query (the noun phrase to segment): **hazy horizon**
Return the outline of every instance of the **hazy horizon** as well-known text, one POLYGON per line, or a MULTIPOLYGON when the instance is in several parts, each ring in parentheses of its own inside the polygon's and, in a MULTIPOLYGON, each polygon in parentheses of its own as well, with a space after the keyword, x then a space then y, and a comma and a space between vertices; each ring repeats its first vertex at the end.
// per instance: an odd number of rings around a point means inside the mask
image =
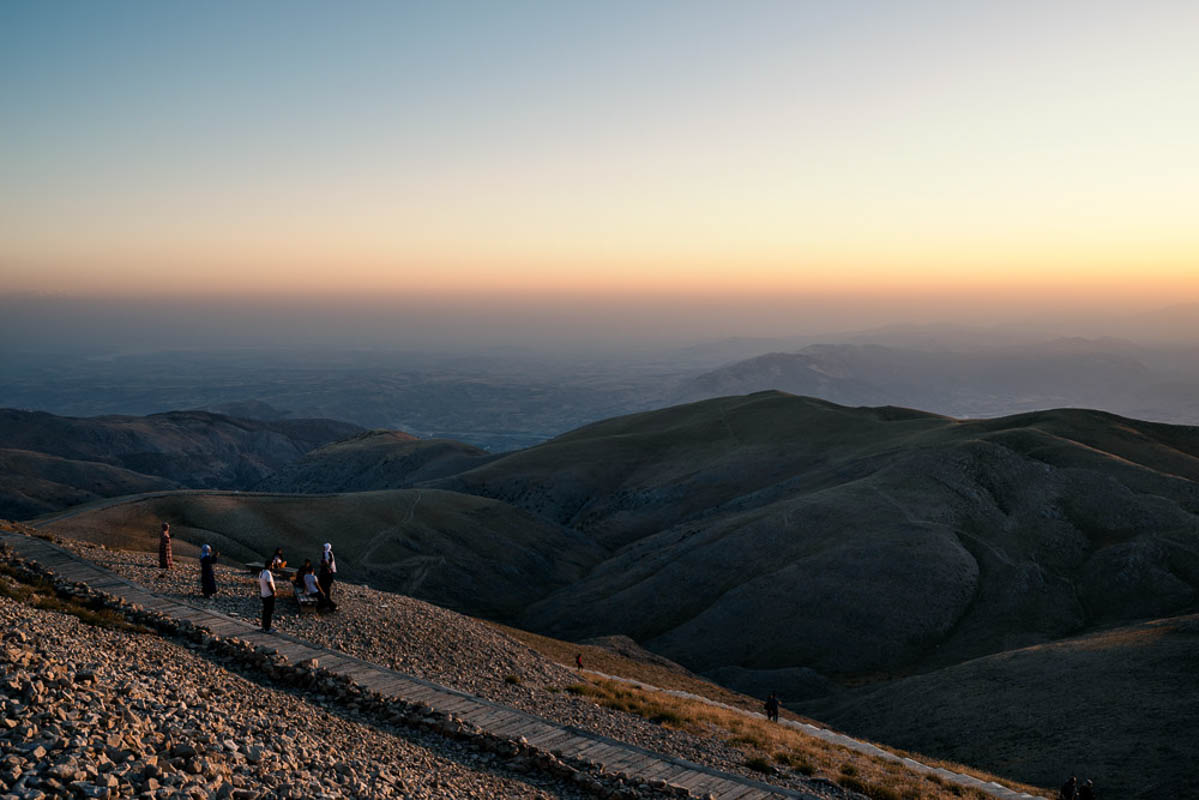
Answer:
MULTIPOLYGON (((27 293, 0 296, 0 355, 27 352, 103 352, 234 348, 403 350, 473 354, 512 349, 545 354, 595 353, 622 356, 737 338, 828 340, 888 326, 959 326, 995 334, 997 344, 1008 334, 1021 332, 1044 337, 1126 338, 1145 344, 1199 344, 1199 306, 1157 303, 1120 312, 1081 299, 1069 306, 1050 296, 1018 307, 1006 297, 970 298, 954 294, 910 299, 899 308, 892 295, 655 296, 651 295, 495 295, 353 296, 93 297, 27 293)), ((878 343, 889 343, 883 330, 878 343)))

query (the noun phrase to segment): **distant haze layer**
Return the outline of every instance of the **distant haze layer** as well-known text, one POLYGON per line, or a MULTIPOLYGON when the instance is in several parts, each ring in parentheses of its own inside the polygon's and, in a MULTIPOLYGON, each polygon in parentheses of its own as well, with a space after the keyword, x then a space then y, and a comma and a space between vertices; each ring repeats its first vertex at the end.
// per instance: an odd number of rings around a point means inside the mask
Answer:
MULTIPOLYGON (((227 347, 371 348, 478 353, 505 347, 544 352, 604 352, 624 358, 655 349, 731 337, 821 337, 880 325, 942 323, 981 325, 1066 336, 1121 336, 1141 340, 1199 343, 1199 306, 1149 307, 1128 300, 1118 305, 1081 292, 1068 300, 1043 294, 1015 297, 1008 293, 886 293, 792 294, 754 291, 720 294, 519 293, 465 291, 454 296, 446 293, 293 295, 103 296, 28 294, 0 295, 0 355, 60 351, 98 352, 227 347)), ((887 344, 885 332, 871 341, 887 344)))

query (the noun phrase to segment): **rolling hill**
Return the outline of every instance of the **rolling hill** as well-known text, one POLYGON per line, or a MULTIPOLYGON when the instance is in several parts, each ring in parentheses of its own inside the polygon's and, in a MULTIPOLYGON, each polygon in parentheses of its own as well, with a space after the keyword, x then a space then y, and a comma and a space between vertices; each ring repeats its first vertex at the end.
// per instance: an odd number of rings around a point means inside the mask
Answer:
POLYGON ((182 488, 177 482, 96 462, 75 460, 24 450, 0 449, 0 517, 20 520, 93 501, 100 498, 182 488))
POLYGON ((375 430, 324 445, 311 451, 298 461, 284 467, 255 486, 259 491, 314 493, 406 488, 422 482, 462 472, 495 457, 480 449, 457 441, 444 439, 421 439, 402 432, 375 430))
POLYGON ((280 545, 293 565, 307 557, 318 562, 324 541, 334 543, 340 577, 497 618, 512 619, 530 602, 550 591, 575 582, 606 554, 575 531, 538 519, 523 511, 489 499, 441 491, 412 489, 333 495, 282 495, 211 492, 181 492, 109 505, 55 522, 49 527, 55 534, 127 549, 156 550, 159 521, 170 521, 177 555, 197 554, 201 544, 208 543, 233 561, 259 561, 280 545))
POLYGON ((916 671, 1121 622, 1181 612, 1194 606, 1199 569, 1199 430, 1137 422, 1097 412, 1067 410, 969 422, 894 408, 850 409, 821 401, 768 392, 709 401, 606 421, 437 482, 441 488, 493 497, 584 533, 615 553, 569 590, 546 596, 521 617, 524 625, 573 639, 621 632, 697 671, 734 666, 757 670, 807 667, 825 675, 854 676, 881 671, 916 671))
POLYGON ((1199 694, 1193 677, 1199 664, 1199 615, 1186 615, 1115 628, 1047 644, 1000 653, 939 670, 796 705, 798 709, 830 725, 903 748, 979 764, 998 765, 1029 780, 1038 775, 1042 785, 1054 785, 1073 770, 1094 778, 1104 796, 1146 798, 1187 795, 1196 778, 1195 720, 1199 719, 1199 694))
POLYGON ((22 519, 102 497, 181 487, 248 489, 316 447, 360 432, 361 427, 332 420, 248 420, 201 411, 179 411, 140 417, 115 416, 84 418, 62 417, 42 412, 0 409, 0 447, 6 451, 4 476, 0 488, 0 506, 10 518, 22 519))
POLYGON ((1161 714, 1172 741, 1195 736, 1194 718, 1175 714, 1196 704, 1194 624, 1199 586, 1199 429, 1133 420, 1102 412, 1066 408, 993 419, 963 420, 891 406, 857 408, 773 391, 709 400, 597 422, 525 450, 494 457, 378 433, 319 449, 289 474, 296 484, 366 488, 374 481, 415 482, 425 468, 447 472, 401 490, 301 496, 178 493, 80 513, 50 526, 58 534, 151 549, 158 519, 168 519, 186 544, 210 541, 226 552, 259 556, 280 543, 288 553, 316 554, 322 540, 336 541, 348 577, 570 640, 625 634, 653 652, 746 691, 778 690, 788 704, 858 732, 1050 785, 1074 767, 1114 776, 1134 745, 1118 728, 1145 733, 1146 713, 1161 714), (1075 718, 1091 738, 1054 737, 1052 728, 1075 718))

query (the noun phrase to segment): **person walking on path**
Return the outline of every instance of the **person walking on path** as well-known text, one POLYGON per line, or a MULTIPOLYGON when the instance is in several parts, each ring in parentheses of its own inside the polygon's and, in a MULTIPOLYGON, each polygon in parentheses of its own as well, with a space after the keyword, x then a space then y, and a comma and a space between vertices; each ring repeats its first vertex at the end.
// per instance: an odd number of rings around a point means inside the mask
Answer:
POLYGON ((325 543, 319 569, 318 584, 322 592, 324 601, 331 610, 337 608, 332 599, 331 589, 334 582, 337 570, 331 543, 325 543))
POLYGON ((172 552, 170 528, 169 523, 163 521, 161 528, 159 547, 159 564, 161 569, 171 569, 173 565, 173 556, 172 552))
POLYGON ((1076 800, 1077 796, 1077 777, 1072 774, 1069 779, 1063 784, 1059 791, 1059 800, 1076 800))
POLYGON ((216 554, 210 545, 204 544, 201 549, 200 560, 200 573, 201 590, 204 597, 208 601, 216 592, 216 587, 214 569, 216 554))
POLYGON ((780 705, 776 693, 772 691, 765 701, 764 706, 768 721, 778 722, 780 705))
POLYGON ((275 602, 275 593, 276 589, 273 575, 270 568, 270 558, 264 562, 264 567, 259 575, 258 580, 262 605, 262 631, 271 632, 271 623, 275 602))
POLYGON ((582 671, 583 667, 582 656, 581 652, 576 654, 576 664, 577 670, 582 671))

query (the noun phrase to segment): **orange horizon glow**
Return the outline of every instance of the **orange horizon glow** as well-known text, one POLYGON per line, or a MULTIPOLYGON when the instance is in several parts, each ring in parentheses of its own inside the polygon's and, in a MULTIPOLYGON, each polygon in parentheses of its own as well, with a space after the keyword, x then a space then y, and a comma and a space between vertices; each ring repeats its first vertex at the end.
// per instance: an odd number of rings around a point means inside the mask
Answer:
POLYGON ((126 14, 100 0, 83 8, 21 7, 0 26, 0 69, 14 98, 1 109, 7 145, 0 153, 0 295, 33 291, 115 295, 455 293, 745 296, 749 295, 1038 296, 1116 306, 1199 301, 1199 113, 1199 53, 1188 34, 1199 26, 1199 5, 1167 2, 973 6, 947 3, 752 4, 752 10, 683 3, 538 6, 457 14, 439 7, 360 10, 314 7, 247 10, 236 4, 126 14))

